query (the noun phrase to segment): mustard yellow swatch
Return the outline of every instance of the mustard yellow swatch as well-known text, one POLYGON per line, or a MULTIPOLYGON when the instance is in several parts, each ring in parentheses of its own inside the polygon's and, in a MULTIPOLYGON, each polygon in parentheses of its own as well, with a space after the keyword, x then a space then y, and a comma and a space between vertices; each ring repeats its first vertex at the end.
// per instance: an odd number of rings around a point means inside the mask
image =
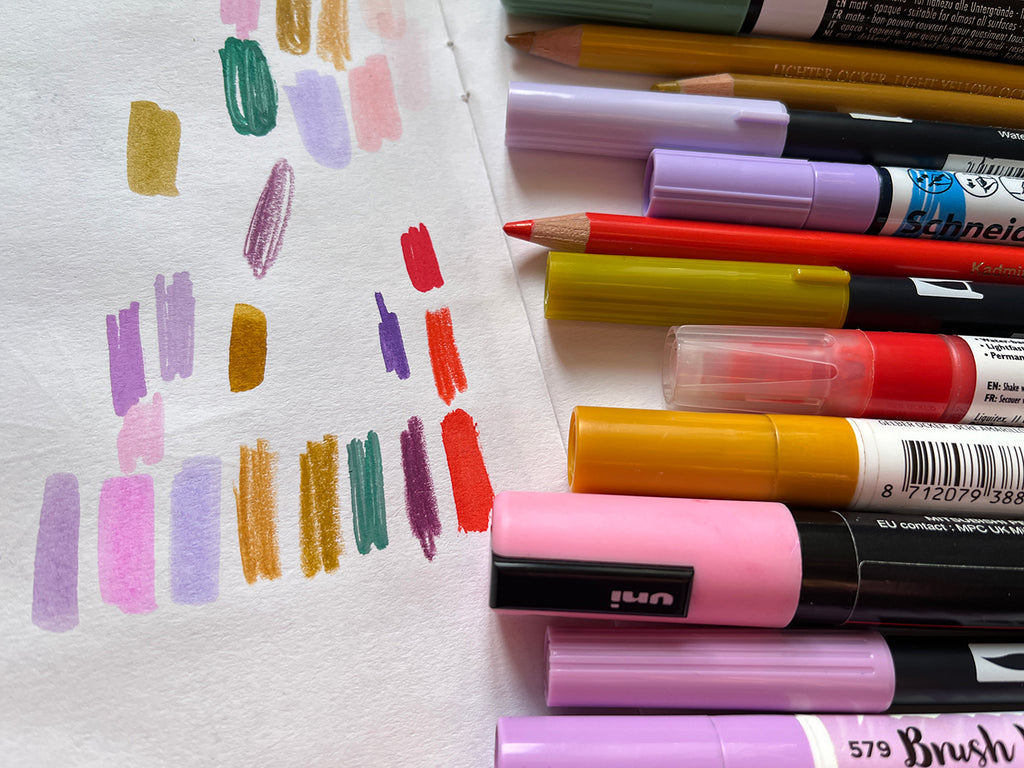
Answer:
POLYGON ((150 196, 177 196, 176 177, 180 144, 181 130, 180 120, 173 111, 161 109, 156 103, 148 101, 136 101, 131 103, 127 142, 127 178, 129 187, 134 193, 150 196))
POLYGON ((256 450, 243 445, 240 449, 239 483, 235 489, 238 535, 243 574, 247 582, 252 584, 259 578, 273 580, 281 577, 281 569, 277 530, 277 503, 275 481, 278 456, 269 450, 269 442, 258 438, 256 450))
POLYGON ((228 371, 230 388, 233 393, 250 390, 260 385, 264 378, 267 353, 267 322, 265 314, 257 308, 247 304, 235 304, 229 348, 229 362, 228 371))

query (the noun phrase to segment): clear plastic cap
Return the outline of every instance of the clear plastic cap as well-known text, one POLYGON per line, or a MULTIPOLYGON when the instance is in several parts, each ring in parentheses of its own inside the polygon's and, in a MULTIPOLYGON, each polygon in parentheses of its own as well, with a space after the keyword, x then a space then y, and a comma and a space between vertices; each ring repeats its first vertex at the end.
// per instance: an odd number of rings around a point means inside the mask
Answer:
POLYGON ((863 331, 848 329, 690 325, 670 328, 666 341, 663 374, 664 398, 669 405, 689 410, 767 413, 788 413, 802 415, 860 415, 871 399, 874 367, 872 345, 863 331))

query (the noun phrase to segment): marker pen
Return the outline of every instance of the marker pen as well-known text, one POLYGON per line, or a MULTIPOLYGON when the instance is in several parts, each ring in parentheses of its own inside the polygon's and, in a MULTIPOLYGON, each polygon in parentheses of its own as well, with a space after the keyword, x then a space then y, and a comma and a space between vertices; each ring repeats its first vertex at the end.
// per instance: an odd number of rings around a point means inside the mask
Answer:
POLYGON ((755 262, 587 254, 550 251, 547 260, 544 307, 547 319, 581 320, 670 326, 694 324, 786 326, 1007 336, 1024 332, 1024 287, 1002 283, 979 283, 955 279, 853 275, 836 267, 755 262))
POLYGON ((670 328, 666 340, 662 383, 667 404, 683 410, 696 410, 841 416, 922 421, 1024 425, 1024 343, 1023 339, 811 328, 692 325, 670 328))
POLYGON ((599 22, 724 35, 748 35, 858 44, 901 49, 918 49, 957 55, 1019 62, 1023 58, 1014 36, 1020 32, 1013 5, 958 2, 954 4, 933 3, 923 7, 912 0, 866 1, 852 5, 834 0, 730 0, 712 2, 668 0, 624 3, 616 0, 502 0, 503 6, 511 13, 540 16, 561 16, 599 22))
POLYGON ((1024 134, 993 127, 834 112, 789 109, 780 101, 552 84, 513 82, 508 89, 505 143, 509 147, 593 154, 646 160, 652 149, 686 150, 961 171, 1013 172, 1024 167, 1024 134))
POLYGON ((984 168, 967 173, 846 163, 830 163, 793 159, 656 149, 651 152, 646 169, 643 211, 646 216, 690 219, 946 240, 965 240, 989 244, 1024 246, 1024 178, 992 175, 984 168))
POLYGON ((969 634, 914 633, 882 634, 873 630, 714 628, 633 625, 629 626, 548 626, 545 638, 545 690, 547 706, 763 712, 909 712, 1019 710, 1024 702, 1024 644, 969 634))
POLYGON ((1003 712, 978 714, 956 713, 924 715, 798 715, 772 714, 632 716, 628 715, 580 715, 499 717, 496 730, 495 768, 691 768, 923 768, 956 765, 965 768, 1019 767, 1024 765, 1024 714, 1003 712))
POLYGON ((788 504, 975 516, 989 510, 1024 518, 1024 430, 1014 427, 781 414, 713 413, 576 406, 570 420, 568 443, 568 479, 575 492, 779 501, 788 504))
POLYGON ((1024 524, 1001 511, 985 510, 961 524, 957 519, 938 515, 798 508, 767 502, 592 494, 502 492, 495 497, 491 538, 490 607, 500 612, 550 614, 582 618, 658 621, 671 623, 772 628, 859 625, 1020 629, 1024 626, 1024 524))

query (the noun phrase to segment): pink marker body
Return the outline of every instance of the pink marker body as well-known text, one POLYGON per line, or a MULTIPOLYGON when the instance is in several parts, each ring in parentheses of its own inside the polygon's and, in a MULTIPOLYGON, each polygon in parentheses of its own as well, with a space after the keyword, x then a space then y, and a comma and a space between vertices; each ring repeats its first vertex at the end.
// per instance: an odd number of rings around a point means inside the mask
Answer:
MULTIPOLYGON (((681 609, 687 623, 783 627, 793 620, 800 598, 802 571, 800 546, 796 525, 788 508, 780 503, 583 494, 505 492, 495 497, 492 530, 492 552, 502 558, 625 564, 652 564, 652 568, 637 567, 636 578, 620 585, 612 575, 606 591, 596 590, 604 602, 589 614, 584 607, 567 615, 608 619, 610 613, 633 602, 658 603, 666 615, 644 615, 645 619, 678 621, 681 609)), ((603 578, 599 566, 593 578, 603 578)))

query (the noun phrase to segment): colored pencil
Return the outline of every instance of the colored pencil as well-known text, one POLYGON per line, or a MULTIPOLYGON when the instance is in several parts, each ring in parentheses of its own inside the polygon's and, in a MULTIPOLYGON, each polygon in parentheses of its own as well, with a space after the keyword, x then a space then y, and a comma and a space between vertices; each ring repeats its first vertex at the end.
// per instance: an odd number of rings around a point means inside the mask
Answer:
POLYGON ((958 92, 863 83, 848 83, 800 78, 730 74, 716 74, 658 83, 651 88, 657 91, 782 101, 790 109, 832 111, 896 116, 910 119, 947 121, 1024 130, 1024 100, 958 92))
POLYGON ((1024 284, 1024 248, 961 242, 916 239, 681 220, 589 212, 506 223, 503 229, 507 235, 558 251, 613 255, 628 255, 801 264, 838 267, 853 273, 882 276, 924 277, 1024 284))
POLYGON ((942 55, 834 44, 586 24, 568 27, 507 35, 506 41, 518 50, 574 67, 681 77, 729 72, 744 74, 813 78, 834 81, 866 82, 966 92, 1013 98, 1024 98, 1024 68, 1017 65, 963 58, 954 59, 942 55))

